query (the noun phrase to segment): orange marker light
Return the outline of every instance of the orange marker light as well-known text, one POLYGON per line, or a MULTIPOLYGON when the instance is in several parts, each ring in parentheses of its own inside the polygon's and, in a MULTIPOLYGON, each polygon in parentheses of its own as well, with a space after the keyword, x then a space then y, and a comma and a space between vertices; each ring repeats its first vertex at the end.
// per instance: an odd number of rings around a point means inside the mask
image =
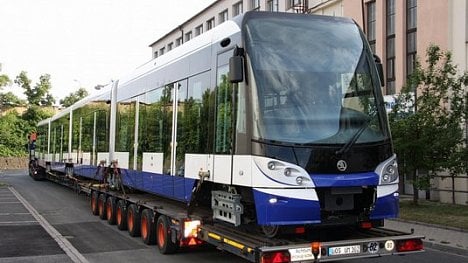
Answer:
POLYGON ((312 252, 314 256, 317 256, 320 252, 321 245, 320 242, 312 242, 311 247, 312 245, 312 252))

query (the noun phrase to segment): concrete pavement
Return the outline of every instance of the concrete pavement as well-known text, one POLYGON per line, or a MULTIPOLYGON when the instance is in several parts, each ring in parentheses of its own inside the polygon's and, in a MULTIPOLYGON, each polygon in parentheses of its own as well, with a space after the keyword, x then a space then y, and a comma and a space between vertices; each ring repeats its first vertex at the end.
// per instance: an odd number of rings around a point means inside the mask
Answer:
POLYGON ((461 229, 457 229, 417 222, 412 222, 399 219, 394 220, 385 220, 385 227, 391 229, 402 231, 409 232, 413 229, 415 234, 421 235, 425 236, 424 243, 424 247, 446 251, 464 256, 468 256, 468 232, 461 229))

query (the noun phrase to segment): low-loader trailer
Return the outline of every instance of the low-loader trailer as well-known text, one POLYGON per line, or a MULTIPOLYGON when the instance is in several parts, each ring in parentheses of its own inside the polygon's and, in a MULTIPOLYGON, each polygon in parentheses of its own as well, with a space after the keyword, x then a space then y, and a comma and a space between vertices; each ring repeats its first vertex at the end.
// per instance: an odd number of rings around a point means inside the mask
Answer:
POLYGON ((252 262, 270 263, 303 262, 323 262, 362 258, 368 258, 424 252, 423 236, 415 234, 392 230, 381 227, 372 227, 371 223, 362 223, 360 228, 334 226, 311 229, 299 227, 292 232, 270 238, 241 227, 234 227, 228 224, 214 220, 210 210, 199 207, 187 207, 179 202, 145 193, 139 192, 127 192, 109 189, 108 185, 92 180, 81 179, 64 174, 58 174, 37 170, 32 160, 30 167, 30 176, 36 179, 46 179, 64 185, 73 189, 78 193, 89 196, 91 212, 112 225, 116 225, 119 230, 127 230, 130 236, 140 236, 145 244, 152 245, 156 244, 161 254, 172 254, 177 252, 180 247, 200 246, 206 243, 210 244, 221 250, 226 251, 252 262))

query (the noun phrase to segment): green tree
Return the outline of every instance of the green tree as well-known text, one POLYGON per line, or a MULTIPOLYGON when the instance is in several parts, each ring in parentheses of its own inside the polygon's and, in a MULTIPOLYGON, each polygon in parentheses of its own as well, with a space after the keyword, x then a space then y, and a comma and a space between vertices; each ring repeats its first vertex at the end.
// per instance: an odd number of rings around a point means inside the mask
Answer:
POLYGON ((466 156, 468 154, 464 140, 464 129, 462 125, 466 123, 467 109, 467 98, 466 87, 468 83, 468 73, 458 74, 457 67, 453 64, 450 52, 441 50, 438 46, 432 45, 427 50, 426 67, 424 68, 417 62, 415 69, 398 98, 394 110, 389 116, 394 140, 395 149, 399 157, 401 171, 412 176, 413 190, 413 203, 418 204, 418 190, 427 190, 430 186, 430 179, 440 171, 448 171, 453 177, 466 172, 467 166, 466 156))
POLYGON ((26 131, 28 126, 27 122, 20 118, 17 113, 15 111, 7 113, 5 116, 0 117, 0 157, 25 156, 26 152, 24 148, 24 145, 26 141, 26 131))
POLYGON ((22 88, 24 89, 24 93, 26 96, 29 104, 39 106, 52 106, 55 101, 54 97, 50 94, 51 84, 50 79, 50 75, 48 74, 41 75, 39 78, 39 82, 33 87, 31 85, 32 81, 27 77, 27 72, 23 71, 16 77, 14 82, 22 88))
POLYGON ((0 107, 7 107, 24 106, 27 104, 26 101, 19 98, 14 94, 12 92, 9 92, 5 93, 0 93, 0 107))
POLYGON ((0 77, 0 90, 4 87, 9 85, 10 83, 11 85, 11 81, 9 77, 7 76, 9 75, 1 74, 0 77))
POLYGON ((78 91, 72 92, 70 94, 59 101, 59 104, 63 106, 64 107, 68 107, 72 105, 83 98, 89 95, 88 91, 84 88, 82 87, 77 90, 78 91))

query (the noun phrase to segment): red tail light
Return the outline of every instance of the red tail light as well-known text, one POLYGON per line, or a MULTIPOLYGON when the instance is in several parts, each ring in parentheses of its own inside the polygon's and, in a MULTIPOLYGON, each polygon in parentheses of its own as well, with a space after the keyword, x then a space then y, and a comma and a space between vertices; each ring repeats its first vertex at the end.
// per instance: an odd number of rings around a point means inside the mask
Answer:
POLYGON ((295 230, 295 234, 304 234, 305 232, 305 227, 296 227, 295 230))
POLYGON ((371 222, 365 221, 360 223, 360 228, 365 229, 371 229, 373 226, 371 222))
POLYGON ((397 241, 397 245, 396 247, 398 252, 402 252, 417 251, 422 250, 424 249, 422 240, 420 239, 411 239, 407 240, 403 240, 397 241))
POLYGON ((261 258, 261 263, 289 263, 290 261, 290 256, 289 252, 285 251, 278 251, 280 252, 276 252, 264 253, 261 258))

